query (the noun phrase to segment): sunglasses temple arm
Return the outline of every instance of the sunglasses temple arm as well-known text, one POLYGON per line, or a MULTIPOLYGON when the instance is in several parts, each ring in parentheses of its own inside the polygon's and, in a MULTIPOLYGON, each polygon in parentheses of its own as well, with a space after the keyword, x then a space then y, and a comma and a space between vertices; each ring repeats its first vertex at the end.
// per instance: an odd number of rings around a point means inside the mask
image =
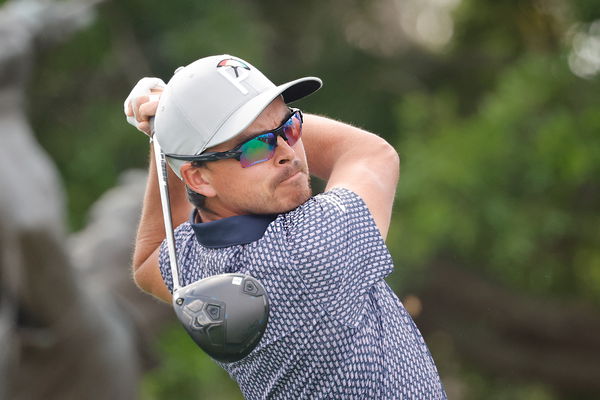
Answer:
MULTIPOLYGON (((169 196, 167 162, 166 157, 161 148, 158 140, 152 140, 159 188, 166 236, 173 283, 173 295, 181 287, 180 285, 175 247, 175 243, 172 222, 171 208, 169 196)), ((151 131, 151 138, 153 139, 154 135, 154 119, 150 119, 151 131)))

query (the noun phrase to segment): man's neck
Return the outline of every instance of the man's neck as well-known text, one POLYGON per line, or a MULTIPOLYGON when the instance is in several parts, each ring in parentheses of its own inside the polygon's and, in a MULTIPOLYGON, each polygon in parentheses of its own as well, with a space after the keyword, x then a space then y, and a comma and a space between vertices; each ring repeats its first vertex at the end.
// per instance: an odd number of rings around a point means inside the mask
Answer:
POLYGON ((218 220, 224 218, 210 209, 206 208, 201 208, 203 209, 198 209, 197 208, 198 212, 196 215, 196 219, 195 223, 210 222, 218 220))
POLYGON ((198 212, 196 218, 197 219, 196 223, 206 222, 210 222, 225 218, 234 216, 241 215, 230 211, 226 209, 224 210, 217 207, 213 207, 205 203, 202 208, 197 208, 198 212))

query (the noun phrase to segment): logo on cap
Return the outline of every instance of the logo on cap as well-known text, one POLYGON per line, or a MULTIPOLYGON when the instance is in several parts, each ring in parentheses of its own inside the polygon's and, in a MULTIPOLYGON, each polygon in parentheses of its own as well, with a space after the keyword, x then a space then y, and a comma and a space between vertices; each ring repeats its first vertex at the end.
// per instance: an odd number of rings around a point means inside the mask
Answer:
POLYGON ((246 64, 239 60, 231 58, 220 61, 217 66, 217 69, 221 75, 222 75, 230 82, 239 90, 244 94, 248 94, 248 90, 240 83, 243 81, 249 76, 250 67, 246 64))

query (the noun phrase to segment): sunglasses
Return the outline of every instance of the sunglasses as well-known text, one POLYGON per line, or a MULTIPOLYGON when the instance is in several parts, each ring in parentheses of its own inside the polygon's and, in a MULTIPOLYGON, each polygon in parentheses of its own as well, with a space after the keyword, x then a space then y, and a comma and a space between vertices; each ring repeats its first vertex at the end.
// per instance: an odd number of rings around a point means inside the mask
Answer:
POLYGON ((299 109, 290 109, 291 114, 283 124, 271 131, 262 133, 244 142, 230 150, 222 152, 208 152, 192 156, 188 156, 173 154, 166 154, 166 156, 179 160, 190 161, 215 161, 225 159, 234 158, 238 160, 243 168, 245 168, 272 159, 277 145, 277 140, 280 135, 286 141, 289 146, 293 146, 300 138, 302 131, 303 118, 302 113, 299 109))

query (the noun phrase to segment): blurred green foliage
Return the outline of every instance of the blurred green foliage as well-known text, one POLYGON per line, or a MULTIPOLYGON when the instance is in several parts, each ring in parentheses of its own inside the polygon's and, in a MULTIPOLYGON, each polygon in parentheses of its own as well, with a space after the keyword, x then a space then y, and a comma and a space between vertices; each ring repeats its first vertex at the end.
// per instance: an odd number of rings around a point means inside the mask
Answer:
POLYGON ((537 55, 525 57, 504 70, 493 89, 481 99, 477 111, 466 117, 458 116, 453 95, 435 96, 416 93, 406 96, 398 107, 398 121, 404 134, 398 142, 403 162, 403 174, 395 223, 401 230, 394 239, 397 264, 402 266, 402 274, 411 275, 410 268, 427 265, 440 255, 451 259, 455 264, 480 270, 506 285, 529 293, 548 296, 582 297, 600 303, 600 217, 598 210, 600 202, 600 114, 597 109, 600 99, 600 86, 597 81, 587 82, 573 76, 561 58, 537 55))
MULTIPOLYGON (((85 224, 85 212, 99 195, 114 184, 123 169, 146 166, 147 139, 124 122, 122 102, 135 82, 142 76, 158 76, 167 81, 175 68, 208 54, 229 53, 248 59, 276 83, 306 75, 316 75, 324 79, 324 88, 298 105, 305 110, 348 121, 384 136, 397 147, 402 159, 402 175, 388 243, 397 267, 389 282, 401 293, 416 289, 425 278, 430 264, 441 257, 510 288, 536 296, 600 302, 600 83, 598 77, 586 80, 574 76, 568 68, 569 36, 576 23, 588 23, 600 18, 598 0, 462 1, 452 14, 455 34, 449 44, 435 52, 411 43, 389 54, 360 46, 347 38, 356 18, 367 18, 372 3, 364 0, 291 3, 227 0, 148 2, 129 0, 103 4, 95 24, 62 46, 42 52, 30 91, 30 112, 38 139, 53 157, 63 175, 69 201, 70 228, 76 231, 85 224)), ((239 392, 223 372, 195 348, 180 329, 168 330, 158 346, 164 363, 146 377, 143 388, 144 398, 239 398, 239 392)), ((457 373, 463 384, 463 398, 555 400, 559 395, 540 383, 513 383, 477 370, 474 366, 461 366, 457 373)), ((368 28, 386 35, 389 28, 374 22, 368 28)), ((433 354, 442 366, 444 354, 433 354)))

